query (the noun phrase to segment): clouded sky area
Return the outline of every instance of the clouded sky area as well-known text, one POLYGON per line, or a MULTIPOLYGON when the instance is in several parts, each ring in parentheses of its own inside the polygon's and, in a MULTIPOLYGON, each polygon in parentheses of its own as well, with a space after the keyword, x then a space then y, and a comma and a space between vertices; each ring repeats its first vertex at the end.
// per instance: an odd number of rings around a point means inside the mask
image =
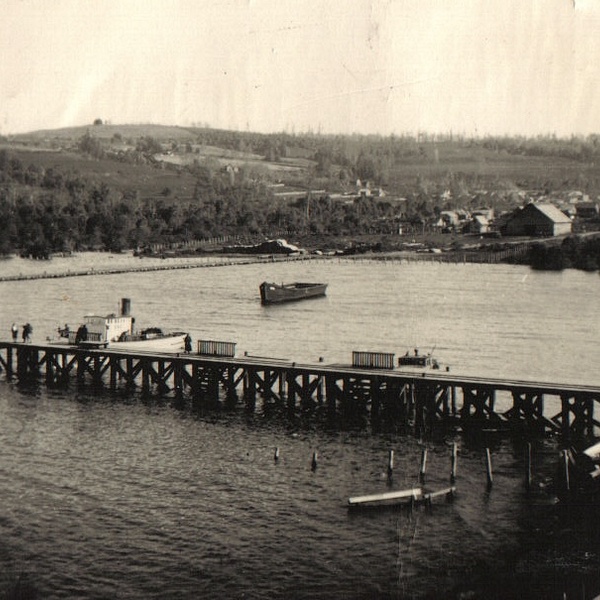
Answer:
POLYGON ((146 123, 188 126, 192 124, 261 132, 296 132, 401 134, 422 131, 433 133, 557 135, 600 133, 600 0, 51 0, 3 0, 0 24, 0 134, 91 124, 97 117, 115 124, 146 123))

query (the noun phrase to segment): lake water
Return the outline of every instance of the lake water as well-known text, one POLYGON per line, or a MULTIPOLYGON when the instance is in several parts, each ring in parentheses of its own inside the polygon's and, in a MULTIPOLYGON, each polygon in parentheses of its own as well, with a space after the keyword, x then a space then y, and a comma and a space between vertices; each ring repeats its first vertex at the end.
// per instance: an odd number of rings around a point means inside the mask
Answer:
MULTIPOLYGON (((430 512, 424 509, 348 514, 347 497, 409 486, 417 481, 422 444, 411 435, 326 430, 315 424, 294 425, 273 416, 238 412, 201 415, 174 407, 170 402, 23 386, 0 381, 0 593, 21 583, 45 598, 422 598, 487 597, 592 597, 600 592, 598 540, 586 521, 556 505, 549 489, 558 452, 554 439, 534 442, 535 495, 524 494, 523 442, 499 438, 491 444, 494 463, 494 487, 487 491, 483 445, 454 433, 425 442, 429 451, 427 484, 435 489, 448 484, 452 442, 459 443, 458 493, 453 504, 437 503, 430 512), (396 452, 392 486, 386 477, 388 450, 396 452), (312 453, 318 452, 318 468, 311 470, 312 453), (280 448, 280 461, 273 461, 274 448, 280 448)), ((286 358, 302 362, 350 363, 352 349, 402 353, 415 347, 431 352, 455 373, 599 385, 600 327, 599 317, 600 276, 583 272, 541 273, 519 266, 356 261, 335 259, 0 283, 1 321, 7 339, 11 322, 32 323, 34 342, 55 336, 58 325, 76 324, 84 314, 117 312, 121 296, 130 298, 137 325, 189 330, 193 338, 237 342, 237 353, 286 358), (328 297, 297 304, 261 307, 257 285, 262 281, 327 281, 328 297)), ((0 264, 1 275, 140 263, 131 256, 98 254, 34 263, 15 258, 0 264)))

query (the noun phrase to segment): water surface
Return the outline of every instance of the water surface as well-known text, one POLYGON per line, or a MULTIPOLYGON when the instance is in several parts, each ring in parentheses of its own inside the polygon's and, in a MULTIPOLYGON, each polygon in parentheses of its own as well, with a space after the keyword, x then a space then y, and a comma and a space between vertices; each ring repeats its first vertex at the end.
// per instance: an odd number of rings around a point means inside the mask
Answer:
MULTIPOLYGON (((10 588, 20 576, 46 598, 401 598, 458 597, 462 591, 504 597, 556 597, 583 588, 597 592, 597 540, 582 521, 556 507, 549 489, 558 451, 553 439, 534 442, 535 495, 524 492, 524 446, 520 440, 490 439, 494 465, 494 487, 487 491, 483 444, 448 431, 424 442, 429 451, 427 485, 434 489, 448 485, 452 442, 459 443, 458 495, 452 505, 441 502, 433 508, 353 515, 345 509, 348 496, 407 487, 417 482, 422 443, 411 434, 328 430, 316 423, 291 423, 272 415, 246 412, 197 414, 165 400, 117 397, 0 382, 0 591, 10 588), (396 451, 393 482, 386 481, 388 450, 396 451), (318 452, 318 468, 311 470, 312 453, 318 452)), ((350 363, 352 349, 402 353, 416 346, 431 351, 455 372, 599 385, 600 331, 597 317, 600 277, 582 272, 538 273, 523 267, 335 260, 212 268, 1 283, 2 326, 8 339, 10 323, 32 322, 35 341, 54 336, 58 324, 77 323, 82 314, 117 312, 121 296, 130 298, 137 325, 189 330, 194 338, 236 341, 238 353, 282 357, 305 362, 350 363), (262 308, 257 287, 264 280, 329 282, 328 297, 296 304, 262 308)), ((140 260, 101 256, 102 260, 140 260)))

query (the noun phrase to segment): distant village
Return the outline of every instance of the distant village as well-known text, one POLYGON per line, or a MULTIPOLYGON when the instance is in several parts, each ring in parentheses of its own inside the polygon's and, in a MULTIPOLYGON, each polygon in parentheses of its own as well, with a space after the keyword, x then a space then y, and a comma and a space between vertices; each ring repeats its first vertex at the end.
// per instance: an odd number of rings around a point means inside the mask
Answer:
MULTIPOLYGON (((441 210, 432 220, 421 219, 418 224, 413 220, 404 220, 401 215, 394 218, 396 234, 413 233, 419 226, 423 231, 440 233, 469 234, 492 237, 516 236, 547 237, 571 234, 576 228, 579 232, 600 229, 600 202, 591 200, 589 196, 580 191, 571 191, 566 194, 554 193, 548 195, 523 192, 517 192, 522 204, 515 209, 498 212, 493 208, 484 206, 470 210, 459 208, 451 210, 441 210)), ((364 183, 358 180, 355 191, 343 193, 328 193, 323 189, 302 190, 289 188, 282 183, 271 185, 274 197, 300 200, 312 197, 327 197, 332 200, 351 204, 362 198, 377 200, 386 198, 392 203, 397 204, 400 210, 407 199, 389 197, 385 190, 378 186, 372 187, 368 182, 364 183)), ((441 204, 446 205, 452 201, 451 193, 447 190, 439 198, 441 204)), ((488 191, 479 191, 474 197, 485 198, 488 191)))
MULTIPOLYGON (((61 158, 67 165, 70 157, 81 153, 94 161, 110 161, 133 166, 127 171, 116 166, 119 181, 125 172, 137 177, 136 167, 157 169, 156 179, 146 173, 135 181, 145 189, 134 196, 150 203, 136 205, 146 229, 131 226, 129 231, 120 232, 119 247, 132 242, 126 236, 133 237, 136 245, 182 242, 181 237, 199 239, 229 235, 298 235, 314 233, 333 236, 372 235, 401 236, 400 243, 405 243, 418 234, 449 234, 448 243, 454 235, 469 235, 479 238, 552 237, 600 230, 599 198, 575 189, 565 191, 567 180, 545 182, 540 177, 508 178, 496 187, 494 180, 465 172, 454 173, 439 166, 437 150, 431 159, 421 147, 414 164, 437 169, 421 179, 420 166, 400 176, 390 168, 387 173, 377 168, 377 146, 365 151, 367 169, 359 167, 360 159, 319 162, 319 152, 312 148, 297 148, 271 156, 259 143, 274 142, 269 138, 222 137, 226 132, 216 133, 201 143, 201 138, 159 140, 152 135, 130 136, 134 130, 94 122, 94 133, 102 131, 104 137, 93 136, 88 129, 79 137, 80 129, 62 138, 41 137, 14 143, 64 154, 61 158), (171 218, 170 204, 179 202, 177 218, 171 218), (245 194, 249 201, 239 201, 239 189, 245 194), (363 178, 354 178, 362 171, 371 173, 363 178), (164 214, 168 222, 157 223, 164 214), (155 202, 162 212, 151 209, 155 202), (254 211, 256 216, 245 214, 254 211)), ((105 232, 101 244, 114 246, 114 231, 105 232)), ((42 188, 49 188, 44 167, 37 167, 42 188)), ((79 236, 85 241, 89 236, 87 230, 79 236)), ((125 204, 129 196, 123 193, 122 200, 125 204)), ((443 241, 427 242, 448 246, 443 241)), ((415 149, 406 141, 407 151, 415 149)), ((109 176, 111 167, 103 167, 109 176)))

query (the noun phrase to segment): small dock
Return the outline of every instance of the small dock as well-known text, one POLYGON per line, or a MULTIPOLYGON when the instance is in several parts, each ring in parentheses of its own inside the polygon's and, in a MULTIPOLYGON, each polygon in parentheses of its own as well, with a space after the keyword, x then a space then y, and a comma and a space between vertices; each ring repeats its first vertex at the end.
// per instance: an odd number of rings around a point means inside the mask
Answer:
POLYGON ((414 372, 393 368, 393 361, 386 355, 373 360, 357 352, 357 361, 368 366, 317 363, 302 364, 289 360, 265 357, 236 356, 235 342, 199 341, 196 351, 189 354, 176 354, 122 351, 55 344, 28 344, 5 341, 0 342, 0 369, 7 380, 37 381, 51 387, 76 385, 115 391, 121 389, 189 401, 195 405, 217 406, 221 404, 244 403, 247 409, 277 407, 293 414, 320 411, 341 422, 370 421, 374 426, 392 423, 413 425, 416 432, 427 433, 440 423, 449 422, 483 430, 500 430, 514 426, 537 433, 551 432, 568 437, 591 437, 600 423, 595 417, 595 410, 600 400, 600 387, 503 379, 468 377, 433 370, 414 372), (496 397, 499 393, 510 400, 510 407, 502 412, 496 410, 496 397))

